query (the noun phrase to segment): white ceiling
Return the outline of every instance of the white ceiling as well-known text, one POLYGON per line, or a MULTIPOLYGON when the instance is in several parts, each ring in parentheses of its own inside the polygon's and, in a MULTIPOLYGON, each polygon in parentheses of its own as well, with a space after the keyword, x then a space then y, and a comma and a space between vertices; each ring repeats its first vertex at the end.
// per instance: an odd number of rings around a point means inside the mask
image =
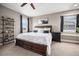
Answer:
POLYGON ((2 5, 13 10, 23 14, 31 17, 43 15, 53 13, 64 11, 75 9, 79 8, 79 6, 75 7, 72 5, 75 3, 34 3, 34 5, 36 9, 34 11, 30 5, 30 3, 29 3, 23 7, 21 7, 19 6, 23 3, 3 3, 0 5, 2 5))

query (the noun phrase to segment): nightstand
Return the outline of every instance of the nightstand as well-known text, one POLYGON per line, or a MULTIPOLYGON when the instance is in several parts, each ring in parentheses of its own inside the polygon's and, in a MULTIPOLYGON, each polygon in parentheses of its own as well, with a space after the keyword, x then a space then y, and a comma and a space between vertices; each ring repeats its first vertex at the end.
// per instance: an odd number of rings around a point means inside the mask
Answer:
POLYGON ((55 41, 60 42, 61 40, 61 33, 59 32, 52 32, 52 38, 53 36, 52 41, 55 41))

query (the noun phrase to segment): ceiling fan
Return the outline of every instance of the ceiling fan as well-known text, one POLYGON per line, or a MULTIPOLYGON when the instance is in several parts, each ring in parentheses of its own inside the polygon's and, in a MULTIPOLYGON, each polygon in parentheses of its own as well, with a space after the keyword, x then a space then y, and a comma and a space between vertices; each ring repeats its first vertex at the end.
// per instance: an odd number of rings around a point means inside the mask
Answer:
MULTIPOLYGON (((32 2, 30 5, 33 9, 34 11, 35 7, 33 3, 32 2)), ((28 3, 24 3, 20 6, 23 7, 28 3)))

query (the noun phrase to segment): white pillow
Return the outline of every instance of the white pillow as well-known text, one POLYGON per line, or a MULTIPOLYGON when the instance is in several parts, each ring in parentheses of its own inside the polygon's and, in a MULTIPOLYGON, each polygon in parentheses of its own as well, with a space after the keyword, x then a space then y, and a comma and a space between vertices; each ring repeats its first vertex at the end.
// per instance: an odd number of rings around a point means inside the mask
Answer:
POLYGON ((43 29, 50 32, 50 28, 45 28, 43 29))
POLYGON ((38 33, 43 33, 43 29, 38 29, 38 33))

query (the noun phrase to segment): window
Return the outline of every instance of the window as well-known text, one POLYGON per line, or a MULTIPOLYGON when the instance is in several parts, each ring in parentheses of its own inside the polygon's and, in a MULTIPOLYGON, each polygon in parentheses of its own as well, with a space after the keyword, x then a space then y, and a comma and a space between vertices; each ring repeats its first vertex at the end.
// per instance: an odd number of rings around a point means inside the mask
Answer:
POLYGON ((22 20, 22 27, 23 33, 28 31, 28 25, 27 18, 26 20, 22 20))
POLYGON ((63 32, 76 32, 76 15, 74 16, 64 16, 63 25, 63 32))
POLYGON ((21 23, 21 33, 27 32, 28 30, 28 20, 26 16, 24 16, 20 15, 21 23))

